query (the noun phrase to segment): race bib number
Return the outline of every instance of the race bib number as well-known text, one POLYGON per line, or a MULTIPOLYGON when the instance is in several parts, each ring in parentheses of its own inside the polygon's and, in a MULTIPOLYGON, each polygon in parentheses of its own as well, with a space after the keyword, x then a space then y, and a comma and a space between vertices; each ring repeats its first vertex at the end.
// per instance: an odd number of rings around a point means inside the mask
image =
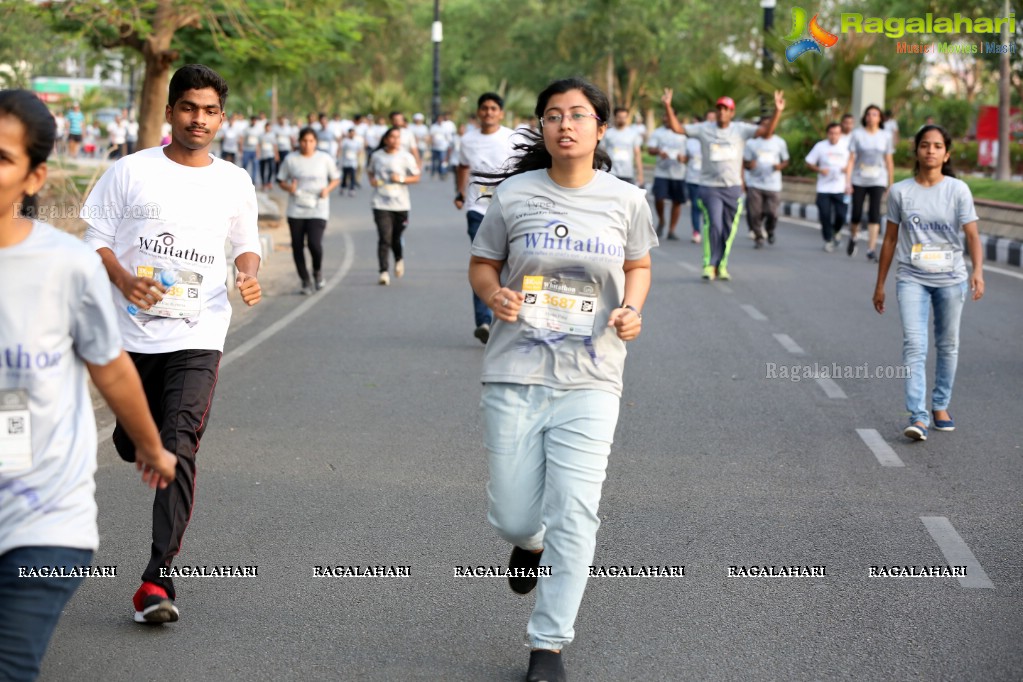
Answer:
POLYGON ((710 143, 710 162, 725 162, 734 160, 736 157, 736 149, 732 144, 726 143, 710 143))
POLYGON ((595 322, 595 311, 601 288, 595 283, 586 281, 536 275, 523 277, 523 288, 524 300, 520 315, 522 320, 533 327, 573 335, 588 337, 592 336, 595 322))
POLYGON ((691 167, 694 172, 700 172, 702 169, 702 156, 692 156, 691 159, 691 167))
POLYGON ((863 178, 870 179, 875 179, 881 177, 882 173, 882 167, 878 165, 864 165, 860 167, 860 173, 863 178))
POLYGON ((619 148, 614 151, 612 158, 614 164, 623 165, 628 165, 632 159, 632 155, 628 149, 623 149, 619 148))
POLYGON ((479 193, 477 201, 480 203, 489 203, 493 196, 495 190, 495 186, 481 185, 479 187, 479 193))
POLYGON ((778 164, 780 160, 778 154, 771 152, 759 152, 757 155, 757 166, 760 171, 766 174, 772 173, 774 169, 774 165, 778 164))
MULTIPOLYGON (((193 319, 198 318, 201 308, 201 288, 203 276, 195 272, 183 270, 177 270, 177 283, 168 288, 161 301, 144 312, 148 315, 171 318, 186 318, 193 319)), ((137 277, 148 277, 156 279, 159 274, 165 269, 151 266, 137 266, 137 277)))
POLYGON ((911 262, 912 266, 925 272, 934 273, 947 273, 954 271, 954 258, 955 250, 950 244, 918 244, 913 245, 911 253, 911 262))
POLYGON ((30 425, 29 398, 27 390, 23 389, 0 390, 0 473, 13 473, 29 469, 32 464, 32 455, 30 425))

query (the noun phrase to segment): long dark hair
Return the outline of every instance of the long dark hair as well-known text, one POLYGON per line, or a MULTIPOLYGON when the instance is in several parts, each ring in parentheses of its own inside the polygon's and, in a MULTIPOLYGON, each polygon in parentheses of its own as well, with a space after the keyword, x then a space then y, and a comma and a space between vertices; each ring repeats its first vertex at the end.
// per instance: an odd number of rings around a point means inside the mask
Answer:
MULTIPOLYGON (((474 173, 478 177, 488 182, 473 181, 477 184, 495 186, 508 178, 528 171, 552 168, 552 158, 545 145, 542 130, 520 129, 516 133, 527 140, 513 145, 514 150, 520 153, 514 159, 512 168, 493 173, 474 173)), ((599 120, 598 125, 607 125, 611 112, 608 98, 598 87, 583 79, 574 77, 555 81, 548 85, 539 95, 534 112, 537 119, 541 119, 552 96, 575 90, 581 91, 594 108, 599 120)), ((611 170, 611 159, 604 149, 599 146, 594 151, 593 168, 597 170, 611 170)))
POLYGON ((865 108, 861 118, 861 124, 865 129, 867 126, 867 113, 872 109, 877 111, 879 120, 878 125, 879 128, 884 124, 884 115, 880 107, 874 104, 870 104, 865 108))
POLYGON ((942 174, 949 177, 957 177, 951 165, 952 136, 941 126, 933 124, 929 124, 921 127, 914 136, 914 175, 919 174, 919 161, 917 157, 917 151, 924 135, 931 130, 936 130, 941 134, 944 142, 946 154, 949 154, 949 160, 943 162, 941 170, 942 174))
MULTIPOLYGON (((46 162, 53 148, 56 135, 56 123, 50 111, 34 93, 20 89, 0 90, 0 116, 12 116, 20 121, 25 130, 24 139, 26 152, 29 158, 29 168, 30 172, 46 162)), ((21 204, 21 214, 25 217, 34 218, 37 214, 38 203, 35 195, 30 196, 26 195, 21 204)))

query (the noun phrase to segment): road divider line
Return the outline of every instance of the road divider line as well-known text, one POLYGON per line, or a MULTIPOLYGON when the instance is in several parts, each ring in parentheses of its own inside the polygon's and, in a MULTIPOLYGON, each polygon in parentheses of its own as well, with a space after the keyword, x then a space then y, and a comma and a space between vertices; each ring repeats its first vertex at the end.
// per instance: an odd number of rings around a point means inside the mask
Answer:
MULTIPOLYGON (((220 370, 226 367, 235 361, 243 357, 282 330, 318 303, 344 279, 352 268, 354 261, 354 244, 349 232, 342 232, 344 255, 342 263, 338 270, 325 285, 325 287, 294 308, 281 318, 239 346, 224 354, 219 365, 220 370)), ((115 425, 111 424, 98 431, 98 445, 103 444, 111 438, 115 425)))
POLYGON ((855 430, 861 439, 872 452, 882 466, 893 467, 904 467, 905 465, 876 429, 863 429, 859 428, 855 430))
POLYGON ((957 576, 960 586, 967 588, 984 588, 993 589, 994 585, 966 543, 946 517, 940 516, 920 516, 921 520, 946 559, 951 566, 966 565, 966 576, 957 576))
POLYGON ((731 294, 734 293, 732 288, 728 285, 724 283, 720 282, 716 282, 715 284, 719 289, 725 293, 731 294))
POLYGON ((815 380, 825 393, 828 398, 835 399, 846 399, 847 395, 835 381, 830 378, 816 378, 815 380))
POLYGON ((702 271, 698 267, 688 263, 680 261, 677 261, 677 264, 683 269, 689 272, 696 273, 702 271))
POLYGON ((741 308, 754 320, 759 321, 767 321, 768 318, 752 305, 748 304, 740 304, 741 308))
POLYGON ((776 333, 772 336, 789 352, 796 355, 804 355, 805 352, 789 335, 785 334, 776 333))

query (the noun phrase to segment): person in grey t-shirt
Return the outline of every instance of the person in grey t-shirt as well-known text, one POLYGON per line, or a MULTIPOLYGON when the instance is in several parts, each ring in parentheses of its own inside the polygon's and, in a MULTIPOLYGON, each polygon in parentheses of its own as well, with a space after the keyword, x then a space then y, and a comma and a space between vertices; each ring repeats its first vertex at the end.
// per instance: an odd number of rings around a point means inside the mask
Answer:
MULTIPOLYGON (((717 121, 683 125, 678 121, 672 106, 673 90, 665 88, 662 100, 672 130, 700 140, 702 149, 701 198, 709 219, 708 236, 703 240, 704 252, 702 277, 706 280, 730 279, 727 262, 741 216, 743 204, 742 160, 746 141, 754 136, 759 128, 755 125, 733 121, 736 103, 729 97, 720 97, 716 102, 717 121)), ((767 123, 766 138, 773 135, 785 106, 784 93, 779 90, 774 93, 776 110, 767 123)))
POLYGON ((848 162, 846 176, 848 180, 847 192, 852 194, 852 214, 850 226, 851 237, 846 251, 850 257, 856 254, 855 240, 861 220, 865 199, 869 197, 868 226, 868 260, 876 260, 876 244, 880 229, 880 211, 884 194, 892 184, 894 174, 893 147, 890 135, 880 127, 882 118, 880 107, 869 105, 865 110, 861 120, 863 127, 855 129, 850 135, 849 144, 850 157, 848 162))
POLYGON ((317 149, 318 137, 312 128, 306 127, 299 132, 299 153, 292 153, 287 155, 278 172, 277 177, 280 187, 289 194, 288 205, 286 212, 292 243, 293 258, 301 281, 301 294, 309 295, 325 286, 322 270, 323 249, 322 240, 329 214, 329 194, 340 183, 340 173, 330 155, 317 149), (305 242, 307 238, 312 261, 313 275, 311 280, 305 261, 305 242))
POLYGON ((903 434, 913 440, 926 440, 932 416, 934 430, 953 432, 955 425, 948 411, 957 366, 960 318, 968 287, 975 302, 984 295, 982 248, 977 227, 978 218, 969 188, 955 177, 949 166, 952 143, 950 135, 940 126, 929 125, 918 131, 914 139, 916 161, 915 176, 892 185, 887 208, 887 227, 881 251, 873 304, 879 314, 885 311, 885 282, 892 260, 898 262, 896 290, 903 329, 903 362, 909 371, 905 387, 905 404, 910 417, 903 434), (927 410, 926 360, 928 351, 928 325, 932 306, 934 313, 936 359, 934 389, 931 399, 931 411, 927 410), (964 239, 973 265, 972 275, 967 272, 963 259, 964 239))
POLYGON ((526 631, 531 653, 527 680, 565 681, 561 649, 571 641, 595 549, 601 491, 619 411, 626 346, 642 330, 641 310, 650 287, 650 250, 657 242, 644 191, 605 172, 611 165, 608 155, 596 145, 605 133, 610 109, 607 97, 595 86, 577 78, 555 81, 540 94, 535 110, 542 131, 522 133, 529 144, 510 169, 482 175, 489 182, 500 181, 472 245, 468 279, 477 295, 493 309, 496 319, 484 353, 482 411, 489 470, 489 522, 513 547, 509 566, 527 573, 508 578, 512 589, 523 595, 538 586, 538 596, 526 631))

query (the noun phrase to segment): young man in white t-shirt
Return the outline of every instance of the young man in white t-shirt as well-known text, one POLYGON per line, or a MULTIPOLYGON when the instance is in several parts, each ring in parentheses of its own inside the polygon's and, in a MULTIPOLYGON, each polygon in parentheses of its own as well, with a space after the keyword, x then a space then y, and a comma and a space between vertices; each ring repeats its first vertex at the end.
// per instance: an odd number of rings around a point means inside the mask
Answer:
MULTIPOLYGON (((493 192, 493 185, 479 184, 478 173, 492 173, 500 170, 514 153, 512 138, 515 131, 501 124, 504 117, 503 100, 497 93, 489 92, 478 97, 477 117, 479 126, 462 136, 456 173, 456 188, 455 207, 460 210, 465 208, 470 242, 474 239, 489 205, 493 192)), ((489 339, 492 316, 490 308, 474 292, 473 299, 476 328, 473 335, 485 345, 489 339)))
POLYGON ((848 143, 841 140, 841 124, 833 122, 827 126, 826 139, 816 143, 805 159, 806 167, 817 174, 816 199, 825 252, 833 252, 839 240, 838 236, 846 216, 846 195, 847 176, 846 171, 849 155, 848 143))
MULTIPOLYGON (((98 252, 110 278, 123 342, 138 370, 165 448, 178 457, 175 483, 155 495, 151 557, 134 600, 136 623, 176 622, 178 615, 173 582, 167 573, 178 551, 193 508, 196 451, 209 420, 209 412, 231 313, 226 286, 227 264, 223 245, 229 240, 237 274, 235 282, 243 301, 251 307, 260 301, 261 291, 256 275, 260 262, 255 189, 243 169, 210 155, 211 144, 223 121, 228 85, 216 72, 202 65, 185 65, 171 79, 165 116, 171 125, 171 143, 165 147, 147 149, 118 161, 102 176, 82 208, 81 217, 90 225, 84 240, 98 252), (166 275, 174 282, 168 287, 160 283, 166 275)), ((114 445, 122 459, 135 461, 135 450, 119 423, 113 432, 114 445)))

